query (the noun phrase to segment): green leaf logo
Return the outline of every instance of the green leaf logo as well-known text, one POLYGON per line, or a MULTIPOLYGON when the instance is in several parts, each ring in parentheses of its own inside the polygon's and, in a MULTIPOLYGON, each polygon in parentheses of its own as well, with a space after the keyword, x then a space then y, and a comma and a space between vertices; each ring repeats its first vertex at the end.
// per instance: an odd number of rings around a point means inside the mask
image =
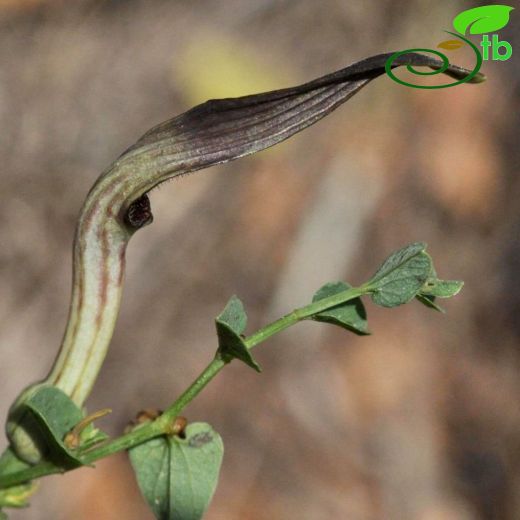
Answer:
POLYGON ((469 28, 469 34, 482 34, 496 31, 506 26, 509 21, 509 13, 515 8, 505 5, 487 5, 466 10, 460 13, 454 18, 453 23, 455 30, 464 35, 469 28))

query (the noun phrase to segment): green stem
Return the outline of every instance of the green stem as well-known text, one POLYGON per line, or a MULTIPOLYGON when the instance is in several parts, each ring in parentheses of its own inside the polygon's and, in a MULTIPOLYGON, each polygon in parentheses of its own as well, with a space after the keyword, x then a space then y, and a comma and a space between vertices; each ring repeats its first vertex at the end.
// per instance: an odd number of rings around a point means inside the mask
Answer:
MULTIPOLYGON (((126 434, 83 452, 79 451, 78 456, 84 465, 90 465, 98 460, 121 451, 126 450, 151 439, 167 433, 171 423, 179 414, 208 384, 227 364, 217 355, 206 367, 195 380, 159 418, 126 434)), ((257 331, 244 340, 249 350, 285 329, 322 311, 349 301, 369 292, 365 285, 358 288, 352 288, 297 309, 257 331)), ((4 475, 0 475, 0 489, 9 487, 51 474, 62 473, 68 470, 45 461, 34 466, 4 475)))
POLYGON ((301 321, 309 318, 318 313, 336 306, 361 296, 369 292, 364 286, 357 288, 351 288, 297 309, 264 327, 245 339, 246 346, 250 349, 272 336, 301 321))

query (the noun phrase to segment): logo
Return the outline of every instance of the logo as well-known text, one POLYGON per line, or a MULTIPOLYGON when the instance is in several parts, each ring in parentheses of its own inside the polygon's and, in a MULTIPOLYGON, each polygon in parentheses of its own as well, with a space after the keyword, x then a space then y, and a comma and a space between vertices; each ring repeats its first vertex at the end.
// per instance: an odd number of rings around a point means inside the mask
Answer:
POLYGON ((420 48, 403 50, 395 53, 389 57, 385 65, 385 69, 388 76, 400 84, 414 88, 429 89, 435 89, 451 87, 470 81, 479 71, 484 60, 507 61, 512 55, 512 45, 504 40, 500 40, 498 34, 488 34, 500 30, 509 23, 510 12, 515 8, 505 5, 487 5, 466 10, 458 14, 453 20, 453 27, 458 32, 444 31, 456 38, 440 42, 437 47, 449 51, 458 49, 468 44, 475 54, 476 63, 472 71, 464 78, 448 84, 430 86, 426 85, 417 85, 400 79, 393 73, 392 64, 399 57, 410 52, 425 52, 434 54, 442 60, 443 65, 440 69, 429 72, 421 72, 407 64, 407 70, 412 73, 423 76, 435 75, 445 71, 449 65, 449 58, 439 50, 420 48), (482 49, 482 53, 472 41, 465 37, 467 32, 470 35, 483 35, 479 44, 482 49))

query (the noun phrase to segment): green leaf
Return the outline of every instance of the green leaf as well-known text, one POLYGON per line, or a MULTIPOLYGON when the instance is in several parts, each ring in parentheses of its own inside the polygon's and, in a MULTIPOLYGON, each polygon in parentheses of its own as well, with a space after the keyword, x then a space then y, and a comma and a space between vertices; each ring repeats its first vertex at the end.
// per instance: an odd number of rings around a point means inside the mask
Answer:
POLYGON ((383 263, 369 281, 368 284, 372 284, 393 273, 397 269, 398 269, 410 259, 422 252, 426 251, 426 244, 422 242, 417 242, 408 245, 392 253, 383 263))
POLYGON ((41 435, 49 451, 48 457, 55 463, 68 467, 76 467, 82 465, 81 461, 63 444, 63 437, 83 418, 83 413, 65 393, 53 386, 42 386, 24 401, 23 406, 37 421, 41 435))
POLYGON ((0 510, 0 520, 8 520, 8 516, 7 515, 4 511, 0 510))
POLYGON ((442 313, 445 313, 444 309, 435 303, 435 298, 434 296, 426 295, 420 293, 416 295, 416 299, 420 302, 427 307, 442 313))
POLYGON ((372 300, 378 305, 385 307, 394 307, 406 303, 414 298, 431 275, 433 267, 430 256, 424 252, 426 247, 425 243, 413 243, 395 252, 385 261, 372 278, 365 286, 371 291, 372 300))
POLYGON ((8 447, 2 454, 0 457, 0 475, 6 475, 10 473, 14 473, 25 470, 31 467, 31 464, 29 464, 18 457, 11 447, 8 447))
POLYGON ((245 330, 247 323, 247 316, 244 309, 243 304, 239 298, 235 295, 233 295, 222 312, 217 318, 218 322, 224 323, 237 334, 242 334, 245 330))
POLYGON ((198 520, 203 516, 216 489, 223 453, 223 444, 220 435, 207 423, 192 423, 186 427, 185 438, 174 436, 156 438, 137 446, 129 451, 130 460, 134 470, 140 490, 158 520, 198 520))
POLYGON ((261 369, 252 356, 245 343, 242 336, 247 323, 247 317, 242 302, 234 295, 229 301, 223 311, 215 320, 219 345, 218 350, 224 361, 229 362, 233 359, 239 359, 255 370, 261 373, 261 369))
POLYGON ((428 280, 421 290, 421 294, 435 297, 444 298, 449 298, 454 296, 459 293, 465 283, 461 281, 447 280, 432 279, 434 280, 428 280))
POLYGON ((448 298, 454 296, 459 293, 463 285, 463 281, 454 281, 437 279, 435 271, 432 269, 432 274, 420 290, 416 297, 419 301, 428 307, 436 310, 443 313, 445 311, 434 302, 437 297, 444 298, 448 298))
MULTIPOLYGON (((367 327, 367 317, 365 308, 360 297, 318 313, 312 316, 312 319, 319 322, 324 322, 334 324, 346 329, 359 335, 366 335, 370 334, 367 327)), ((312 301, 315 302, 344 291, 349 290, 352 286, 342 281, 328 283, 321 287, 315 294, 312 301)))
MULTIPOLYGON (((21 508, 29 506, 28 500, 31 495, 35 492, 38 486, 38 482, 30 482, 14 486, 0 490, 0 507, 21 508)), ((3 513, 6 519, 8 517, 3 513)), ((2 517, 0 513, 0 520, 2 517)))
POLYGON ((453 23, 455 30, 464 35, 469 27, 469 34, 483 34, 497 31, 506 26, 509 21, 510 13, 514 8, 506 5, 488 5, 477 7, 463 11, 454 18, 453 23))

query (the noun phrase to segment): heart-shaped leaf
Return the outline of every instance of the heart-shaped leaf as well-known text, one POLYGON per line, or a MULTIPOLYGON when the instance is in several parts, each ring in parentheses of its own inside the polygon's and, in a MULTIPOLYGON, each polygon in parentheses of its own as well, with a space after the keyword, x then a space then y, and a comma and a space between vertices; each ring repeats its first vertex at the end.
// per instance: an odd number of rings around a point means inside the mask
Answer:
POLYGON ((510 13, 514 8, 506 5, 487 5, 466 10, 461 12, 454 18, 453 23, 455 30, 464 35, 469 27, 469 34, 483 34, 497 31, 506 26, 509 21, 510 13))
POLYGON ((135 473, 140 490, 158 520, 198 520, 202 518, 216 489, 223 453, 223 444, 220 435, 207 423, 192 423, 187 426, 184 439, 177 436, 156 438, 139 445, 129 451, 130 460, 135 473))
MULTIPOLYGON (((359 335, 366 335, 370 334, 367 327, 367 317, 365 308, 360 298, 356 298, 345 303, 326 310, 312 316, 312 320, 334 324, 346 329, 359 335)), ((315 302, 347 290, 351 288, 349 284, 340 281, 328 283, 321 287, 315 294, 312 301, 315 302)))

